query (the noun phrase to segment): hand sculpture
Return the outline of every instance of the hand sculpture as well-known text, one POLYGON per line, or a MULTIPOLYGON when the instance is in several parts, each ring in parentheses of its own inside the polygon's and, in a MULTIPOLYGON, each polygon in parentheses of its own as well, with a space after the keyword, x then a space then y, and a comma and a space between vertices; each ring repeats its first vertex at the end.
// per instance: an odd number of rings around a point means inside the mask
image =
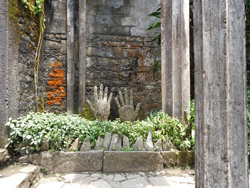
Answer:
POLYGON ((103 94, 103 84, 101 84, 100 87, 99 97, 98 99, 97 86, 94 87, 94 104, 92 104, 89 100, 85 101, 87 102, 94 117, 102 121, 107 121, 110 114, 110 105, 112 97, 112 91, 110 94, 108 99, 108 89, 109 88, 105 87, 104 97, 103 94))
POLYGON ((122 121, 135 121, 139 111, 140 107, 140 103, 137 104, 136 109, 137 110, 134 110, 133 99, 133 92, 131 88, 130 94, 130 98, 129 98, 127 89, 125 88, 125 100, 124 102, 123 96, 121 92, 122 91, 119 91, 119 95, 121 104, 120 104, 118 99, 116 96, 115 100, 119 110, 119 116, 122 121))

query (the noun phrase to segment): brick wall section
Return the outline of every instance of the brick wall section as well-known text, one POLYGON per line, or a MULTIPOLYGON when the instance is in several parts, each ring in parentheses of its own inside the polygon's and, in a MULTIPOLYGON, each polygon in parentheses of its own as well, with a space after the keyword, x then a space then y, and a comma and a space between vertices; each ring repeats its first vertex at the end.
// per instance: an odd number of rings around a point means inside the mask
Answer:
MULTIPOLYGON (((87 0, 87 64, 86 87, 86 99, 90 99, 93 94, 93 87, 102 83, 110 88, 108 90, 113 92, 115 97, 119 88, 123 90, 126 86, 129 89, 133 88, 135 103, 142 102, 140 118, 144 117, 150 111, 161 107, 160 80, 160 73, 153 74, 152 70, 152 66, 160 57, 160 48, 156 45, 150 45, 152 33, 145 30, 154 20, 149 18, 148 14, 154 11, 159 3, 146 0, 133 0, 129 1, 121 0, 113 0, 109 1, 97 0, 87 0)), ((62 97, 62 101, 57 103, 51 102, 51 93, 53 89, 48 83, 52 80, 49 75, 53 69, 50 65, 54 65, 59 61, 61 64, 60 70, 64 70, 64 74, 62 87, 66 88, 66 0, 52 0, 45 3, 46 23, 46 28, 43 47, 43 59, 41 67, 41 78, 44 89, 43 94, 45 97, 45 109, 54 112, 66 112, 66 96, 62 97)), ((78 85, 79 81, 78 68, 78 30, 78 1, 75 1, 75 43, 74 47, 75 71, 75 102, 74 109, 77 109, 78 99, 78 85)), ((118 117, 117 107, 113 97, 110 118, 113 119, 118 117)))
MULTIPOLYGON (((143 37, 119 36, 102 36, 93 36, 88 39, 87 58, 87 99, 91 96, 93 91, 93 87, 102 83, 110 88, 116 97, 118 89, 124 90, 124 88, 133 89, 134 93, 134 103, 136 104, 140 102, 141 106, 140 117, 143 118, 151 111, 161 107, 161 91, 160 70, 153 74, 152 70, 153 64, 160 58, 160 48, 156 45, 151 45, 151 38, 143 37)), ((111 112, 111 119, 118 117, 117 107, 113 98, 111 112)))
POLYGON ((43 44, 43 58, 41 62, 39 78, 40 78, 43 89, 42 94, 44 97, 44 104, 45 110, 51 111, 57 113, 66 112, 66 80, 67 72, 66 68, 67 66, 66 62, 67 58, 66 54, 67 50, 66 45, 66 18, 67 20, 66 11, 66 0, 53 0, 45 2, 46 27, 43 44))
POLYGON ((43 63, 40 70, 41 70, 40 78, 43 80, 43 96, 45 96, 44 105, 46 110, 52 111, 57 113, 66 111, 66 73, 67 75, 66 66, 66 34, 45 34, 44 40, 43 63))

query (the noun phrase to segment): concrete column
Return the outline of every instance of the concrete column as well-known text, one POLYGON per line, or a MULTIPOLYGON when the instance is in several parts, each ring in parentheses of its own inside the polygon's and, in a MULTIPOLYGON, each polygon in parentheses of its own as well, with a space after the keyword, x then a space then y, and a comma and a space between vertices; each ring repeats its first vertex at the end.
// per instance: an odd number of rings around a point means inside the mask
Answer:
POLYGON ((86 0, 80 0, 79 3, 79 97, 78 112, 81 113, 85 110, 85 99, 86 73, 86 0))
POLYGON ((248 188, 247 134, 246 109, 246 65, 245 42, 245 11, 244 0, 194 0, 194 27, 195 71, 196 129, 196 144, 195 151, 196 157, 195 161, 196 179, 196 188, 202 188, 216 187, 225 188, 248 188))
POLYGON ((162 37, 161 46, 161 54, 162 88, 162 108, 164 112, 170 115, 175 117, 179 117, 184 120, 185 116, 184 110, 189 114, 190 106, 190 66, 189 53, 190 49, 189 36, 189 0, 162 0, 162 20, 161 39, 162 37))
POLYGON ((74 0, 67 0, 67 113, 71 114, 73 113, 74 101, 74 0))
POLYGON ((8 10, 7 2, 5 1, 0 1, 0 148, 3 148, 6 143, 7 137, 7 133, 6 128, 4 125, 6 122, 8 118, 7 103, 8 98, 7 96, 7 92, 8 86, 7 88, 8 72, 8 23, 8 14, 7 10, 8 10))

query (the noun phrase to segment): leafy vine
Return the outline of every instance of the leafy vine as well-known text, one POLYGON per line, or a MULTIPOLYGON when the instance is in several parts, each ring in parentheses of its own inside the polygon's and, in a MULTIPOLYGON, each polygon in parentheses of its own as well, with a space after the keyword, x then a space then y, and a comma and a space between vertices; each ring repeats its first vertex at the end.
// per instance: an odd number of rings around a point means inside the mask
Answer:
POLYGON ((39 27, 40 31, 39 32, 39 37, 36 49, 35 57, 36 63, 34 67, 34 76, 35 94, 35 98, 36 110, 37 112, 39 108, 38 105, 38 77, 40 61, 41 48, 42 46, 43 36, 45 28, 45 21, 44 4, 44 0, 21 0, 21 1, 25 8, 32 12, 33 14, 38 16, 39 20, 39 27))

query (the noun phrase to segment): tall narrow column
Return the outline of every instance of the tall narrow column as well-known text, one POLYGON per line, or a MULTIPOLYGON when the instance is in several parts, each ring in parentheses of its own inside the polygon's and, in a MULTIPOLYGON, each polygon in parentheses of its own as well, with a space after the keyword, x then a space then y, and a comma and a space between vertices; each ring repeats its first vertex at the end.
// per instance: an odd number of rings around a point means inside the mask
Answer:
POLYGON ((7 9, 8 11, 7 1, 0 1, 0 52, 0 148, 2 148, 5 146, 7 139, 7 135, 6 128, 4 125, 6 122, 8 118, 7 107, 7 93, 8 89, 7 85, 8 73, 8 23, 8 14, 7 9))
POLYGON ((81 113, 85 110, 85 89, 86 71, 86 0, 79 0, 79 97, 78 112, 81 113))
POLYGON ((246 65, 245 42, 245 11, 244 0, 194 0, 194 26, 195 70, 196 132, 196 144, 195 151, 196 157, 195 161, 196 179, 196 188, 218 187, 223 188, 248 188, 247 134, 246 113, 246 65))
POLYGON ((67 111, 70 115, 71 114, 73 113, 74 99, 74 0, 67 0, 67 111))
POLYGON ((181 118, 184 120, 185 110, 189 114, 190 106, 190 66, 189 53, 190 49, 189 38, 189 0, 162 0, 162 22, 161 39, 162 37, 161 45, 162 53, 161 51, 162 91, 162 108, 164 112, 172 116, 181 118))

